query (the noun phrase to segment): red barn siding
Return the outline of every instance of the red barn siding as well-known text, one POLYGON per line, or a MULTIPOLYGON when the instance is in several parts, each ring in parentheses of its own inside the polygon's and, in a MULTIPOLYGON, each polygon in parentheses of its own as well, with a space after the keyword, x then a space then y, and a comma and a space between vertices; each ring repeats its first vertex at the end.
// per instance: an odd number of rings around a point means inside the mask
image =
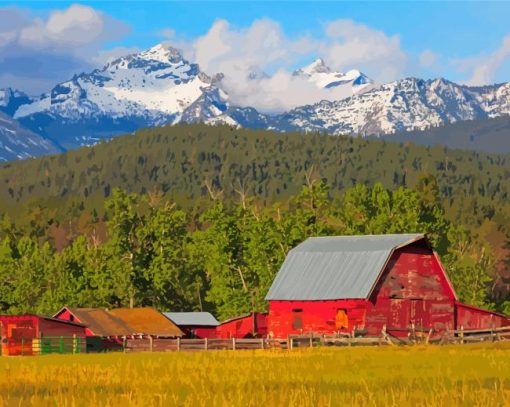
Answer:
POLYGON ((185 334, 185 338, 195 338, 199 339, 210 338, 216 338, 217 333, 216 330, 217 327, 213 326, 197 326, 179 325, 179 327, 185 334))
POLYGON ((374 288, 370 299, 342 299, 322 301, 269 301, 268 335, 278 338, 284 338, 288 335, 313 332, 319 334, 332 334, 338 332, 351 332, 355 329, 365 332, 369 335, 379 335, 384 326, 395 335, 407 335, 406 331, 413 323, 417 328, 432 329, 438 332, 454 328, 454 307, 455 295, 438 259, 432 250, 417 243, 395 251, 374 288), (345 310, 348 318, 348 328, 339 327, 337 321, 337 310, 345 310), (302 322, 297 321, 300 317, 302 322))
POLYGON ((62 336, 70 337, 74 336, 84 338, 85 336, 85 327, 49 318, 33 315, 19 315, 15 316, 0 316, 0 335, 2 338, 2 355, 32 354, 32 345, 31 340, 39 337, 62 336), (22 353, 22 338, 26 343, 22 353))
POLYGON ((216 329, 216 336, 219 338, 236 338, 259 337, 265 337, 267 334, 267 314, 259 313, 252 313, 252 314, 231 319, 220 324, 216 329))
POLYGON ((507 316, 494 312, 482 309, 458 302, 455 305, 456 313, 457 329, 472 330, 473 329, 486 329, 502 327, 510 325, 510 320, 507 316))

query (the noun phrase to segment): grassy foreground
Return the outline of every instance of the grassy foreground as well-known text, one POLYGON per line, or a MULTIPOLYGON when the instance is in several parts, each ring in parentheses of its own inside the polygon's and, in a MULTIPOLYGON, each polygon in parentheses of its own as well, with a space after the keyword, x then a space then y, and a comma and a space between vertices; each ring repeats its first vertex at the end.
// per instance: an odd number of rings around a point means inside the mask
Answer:
POLYGON ((69 406, 87 405, 108 406, 134 405, 187 406, 302 406, 332 405, 383 406, 423 405, 446 406, 510 406, 510 342, 497 344, 429 347, 342 348, 308 349, 290 351, 228 351, 185 353, 57 355, 53 356, 0 358, 0 406, 36 405, 69 406))

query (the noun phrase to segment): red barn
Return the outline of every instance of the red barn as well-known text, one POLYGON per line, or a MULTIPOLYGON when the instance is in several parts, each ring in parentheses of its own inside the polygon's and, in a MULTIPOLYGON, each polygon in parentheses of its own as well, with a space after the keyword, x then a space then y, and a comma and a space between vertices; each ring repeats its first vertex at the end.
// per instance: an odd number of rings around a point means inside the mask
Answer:
POLYGON ((1 355, 32 355, 41 351, 41 346, 36 344, 36 340, 43 338, 50 338, 59 339, 56 337, 77 338, 86 338, 85 325, 42 316, 27 314, 29 315, 8 315, 0 316, 0 321, 1 355))
POLYGON ((216 329, 219 323, 211 313, 207 312, 164 312, 163 315, 169 319, 179 327, 185 334, 185 338, 195 338, 199 339, 206 338, 216 338, 216 329))
POLYGON ((255 312, 246 314, 221 322, 219 326, 216 329, 216 334, 218 338, 248 338, 267 337, 267 314, 255 312))
POLYGON ((389 333, 396 336, 407 336, 411 325, 417 330, 439 333, 456 328, 460 321, 469 321, 463 328, 487 325, 487 316, 501 325, 508 324, 508 320, 505 316, 463 305, 457 302, 456 295, 441 263, 425 236, 421 234, 400 234, 395 235, 347 236, 309 238, 289 252, 266 297, 269 302, 268 329, 270 337, 285 338, 289 335, 310 333, 327 334, 356 331, 361 334, 375 336, 380 334, 384 326, 389 333))

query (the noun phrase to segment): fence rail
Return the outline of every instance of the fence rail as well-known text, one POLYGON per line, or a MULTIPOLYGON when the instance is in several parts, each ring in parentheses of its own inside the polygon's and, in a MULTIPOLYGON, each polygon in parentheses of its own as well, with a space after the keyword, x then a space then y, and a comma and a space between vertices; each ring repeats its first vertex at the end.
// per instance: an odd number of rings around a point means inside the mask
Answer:
MULTIPOLYGON (((409 329, 406 336, 401 335, 407 331, 383 328, 379 336, 356 336, 352 334, 320 335, 312 333, 304 335, 291 335, 284 339, 254 338, 239 338, 223 339, 215 338, 203 339, 159 338, 125 339, 122 348, 125 352, 167 352, 196 351, 274 349, 287 349, 291 350, 297 348, 327 346, 371 346, 411 344, 462 344, 480 342, 490 342, 510 340, 510 326, 489 329, 459 330, 452 330, 439 334, 430 329, 409 329)), ((87 345, 85 337, 62 337, 22 338, 20 342, 10 344, 10 355, 40 355, 57 353, 66 354, 87 353, 87 345)))

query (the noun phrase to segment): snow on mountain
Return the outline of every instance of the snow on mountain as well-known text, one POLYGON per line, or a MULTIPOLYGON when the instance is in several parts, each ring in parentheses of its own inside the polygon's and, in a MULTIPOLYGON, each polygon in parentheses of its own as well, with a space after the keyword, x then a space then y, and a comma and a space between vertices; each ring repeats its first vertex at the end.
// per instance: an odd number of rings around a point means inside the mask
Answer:
POLYGON ((177 49, 160 44, 146 51, 120 58, 88 74, 84 73, 54 87, 51 92, 33 103, 21 106, 16 112, 14 117, 28 127, 41 134, 60 138, 63 127, 67 133, 70 129, 75 132, 73 137, 67 137, 62 144, 67 148, 93 143, 98 138, 107 138, 115 134, 133 130, 142 126, 153 126, 184 121, 199 121, 203 115, 210 117, 223 113, 227 105, 227 95, 219 91, 215 84, 218 78, 213 78, 200 71, 198 65, 188 62, 177 49), (196 108, 200 100, 211 105, 196 108))
POLYGON ((293 75, 304 77, 315 84, 320 88, 329 89, 348 86, 348 87, 352 88, 352 93, 356 94, 368 91, 369 89, 373 88, 373 81, 358 70, 351 70, 346 73, 335 72, 330 69, 320 57, 309 65, 294 72, 293 75))
POLYGON ((6 113, 7 115, 12 116, 15 112, 21 105, 31 103, 32 99, 24 93, 18 90, 10 88, 0 89, 0 112, 6 113))
POLYGON ((57 146, 50 141, 24 128, 8 115, 0 112, 0 162, 19 159, 24 159, 41 155, 62 152, 57 146))
MULTIPOLYGON (((291 130, 328 132, 334 134, 351 134, 378 135, 426 129, 460 121, 500 117, 510 114, 510 83, 480 87, 466 87, 443 79, 427 80, 407 78, 376 87, 371 80, 357 69, 342 73, 333 71, 319 58, 307 67, 294 71, 294 75, 305 78, 327 92, 332 99, 296 108, 282 114, 272 115, 262 113, 248 106, 233 106, 222 86, 223 75, 208 76, 195 64, 186 60, 177 49, 159 44, 149 50, 122 57, 90 73, 83 73, 54 87, 50 92, 36 100, 28 100, 26 95, 10 90, 0 91, 0 109, 10 114, 16 109, 14 116, 22 125, 45 138, 56 141, 61 148, 70 149, 83 145, 89 145, 116 135, 130 133, 141 127, 148 127, 185 122, 199 122, 285 131, 291 130)), ((268 78, 264 72, 254 67, 248 73, 248 79, 257 80, 268 78)))
POLYGON ((425 129, 459 121, 479 119, 510 115, 510 83, 476 88, 459 85, 444 79, 426 80, 407 78, 386 84, 363 94, 359 94, 347 99, 336 101, 323 101, 317 104, 300 107, 278 117, 277 129, 281 131, 289 130, 324 131, 336 134, 363 134, 368 135, 391 134, 396 132, 425 129))

